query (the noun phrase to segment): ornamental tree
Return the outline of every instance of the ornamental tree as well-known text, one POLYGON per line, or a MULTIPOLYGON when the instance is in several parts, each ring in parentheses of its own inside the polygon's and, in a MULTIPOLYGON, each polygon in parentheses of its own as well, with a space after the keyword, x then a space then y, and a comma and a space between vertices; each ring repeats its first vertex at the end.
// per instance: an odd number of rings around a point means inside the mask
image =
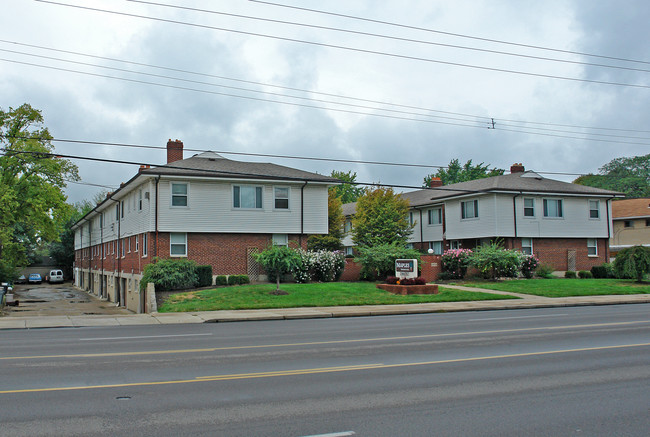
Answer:
POLYGON ((642 282, 644 275, 650 272, 650 248, 642 246, 635 246, 621 250, 617 255, 614 264, 614 270, 618 278, 636 278, 637 282, 642 282))
POLYGON ((357 201, 356 212, 352 222, 353 226, 352 237, 356 246, 372 247, 378 245, 395 243, 406 246, 407 241, 413 230, 413 226, 409 222, 408 218, 409 208, 409 202, 397 194, 390 188, 379 187, 372 189, 367 189, 364 194, 357 201))
POLYGON ((280 293, 280 280, 282 276, 299 268, 302 260, 299 254, 291 248, 284 246, 272 246, 258 254, 253 255, 256 261, 261 264, 261 265, 270 276, 275 276, 276 280, 276 293, 280 293))

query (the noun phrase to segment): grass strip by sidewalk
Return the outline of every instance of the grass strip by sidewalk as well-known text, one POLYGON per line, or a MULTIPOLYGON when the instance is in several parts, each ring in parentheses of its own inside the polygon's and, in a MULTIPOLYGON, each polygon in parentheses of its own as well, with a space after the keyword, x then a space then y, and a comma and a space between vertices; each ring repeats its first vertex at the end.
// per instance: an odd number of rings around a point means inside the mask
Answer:
POLYGON ((276 284, 261 284, 225 287, 180 293, 171 296, 158 308, 158 312, 175 312, 280 308, 369 305, 397 304, 505 299, 510 299, 516 297, 476 292, 471 292, 440 288, 440 293, 435 295, 395 295, 376 288, 376 283, 360 282, 336 282, 332 283, 314 283, 306 284, 282 283, 280 288, 290 294, 284 295, 275 295, 269 294, 275 290, 276 284))
POLYGON ((482 281, 457 283, 461 285, 485 289, 536 295, 548 297, 559 297, 605 295, 646 294, 650 293, 650 283, 639 283, 632 280, 610 279, 576 279, 555 278, 551 279, 527 279, 492 282, 482 281))

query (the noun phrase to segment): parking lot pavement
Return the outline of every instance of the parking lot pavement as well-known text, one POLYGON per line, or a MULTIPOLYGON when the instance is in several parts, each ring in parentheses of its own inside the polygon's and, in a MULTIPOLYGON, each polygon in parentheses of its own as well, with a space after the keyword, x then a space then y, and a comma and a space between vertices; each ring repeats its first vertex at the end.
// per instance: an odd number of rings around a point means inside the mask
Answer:
POLYGON ((14 290, 14 299, 19 301, 19 306, 4 307, 5 317, 55 316, 113 315, 125 315, 133 313, 125 309, 117 307, 112 303, 99 299, 83 291, 77 290, 70 283, 54 284, 43 283, 35 284, 15 285, 14 290))

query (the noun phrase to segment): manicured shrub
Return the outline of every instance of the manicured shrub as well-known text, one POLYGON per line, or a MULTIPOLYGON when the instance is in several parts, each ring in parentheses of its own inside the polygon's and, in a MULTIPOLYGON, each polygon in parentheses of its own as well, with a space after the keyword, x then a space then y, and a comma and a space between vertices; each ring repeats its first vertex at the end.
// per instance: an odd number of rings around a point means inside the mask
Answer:
POLYGON ((582 270, 578 272, 578 274, 579 278, 584 279, 589 279, 594 277, 590 271, 582 270))
POLYGON ((146 284, 150 282, 155 284, 156 290, 162 291, 166 291, 184 289, 196 287, 199 281, 196 271, 197 266, 195 262, 187 259, 164 259, 160 260, 156 260, 152 263, 145 266, 142 279, 140 283, 140 288, 142 291, 146 289, 146 284))
POLYGON ((548 264, 542 264, 537 268, 536 272, 536 276, 542 278, 547 279, 549 279, 553 278, 553 274, 554 270, 553 266, 552 266, 548 264))
POLYGON ((592 276, 597 279, 604 279, 609 277, 609 275, 607 269, 604 264, 599 266, 593 266, 591 269, 592 276))
POLYGON ((218 275, 215 279, 215 285, 219 286, 223 286, 228 285, 228 279, 226 275, 218 275))
POLYGON ((535 271, 539 266, 539 260, 533 255, 526 255, 523 259, 520 270, 522 274, 525 278, 530 279, 533 277, 535 271))
POLYGON ((212 285, 212 265, 199 265, 196 267, 196 271, 198 278, 198 287, 204 287, 212 285))
POLYGON ((469 263, 478 270, 483 278, 490 279, 495 279, 499 277, 516 277, 520 269, 524 256, 521 252, 514 250, 504 249, 497 241, 489 244, 485 244, 475 248, 469 256, 469 263))
POLYGON ((399 279, 398 277, 394 276, 388 276, 385 281, 386 284, 397 284, 397 282, 399 279))
POLYGON ((250 283, 250 279, 249 279, 248 275, 232 275, 228 276, 228 285, 241 285, 250 283))
POLYGON ((650 272, 650 247, 638 246, 634 246, 622 250, 618 253, 614 265, 614 270, 618 278, 634 278, 640 283, 643 279, 644 275, 650 272))
POLYGON ((400 285, 426 285, 426 281, 424 278, 420 277, 415 277, 417 278, 408 278, 400 279, 399 282, 400 285))
POLYGON ((438 278, 443 280, 454 279, 462 279, 466 274, 469 263, 469 258, 472 252, 470 249, 451 249, 444 252, 441 258, 441 265, 442 271, 438 278))
POLYGON ((362 269, 360 274, 361 280, 374 280, 378 278, 385 278, 395 272, 395 259, 414 259, 418 260, 418 266, 420 259, 420 252, 414 249, 409 249, 397 242, 389 244, 383 244, 371 247, 358 247, 358 256, 354 259, 362 264, 362 269))
POLYGON ((564 275, 565 278, 575 279, 576 277, 576 272, 574 271, 566 271, 564 275))
POLYGON ((294 250, 285 246, 272 246, 258 254, 253 255, 255 259, 265 270, 269 276, 269 279, 274 278, 276 283, 276 291, 280 291, 279 285, 282 276, 290 272, 300 265, 301 261, 300 255, 294 250))

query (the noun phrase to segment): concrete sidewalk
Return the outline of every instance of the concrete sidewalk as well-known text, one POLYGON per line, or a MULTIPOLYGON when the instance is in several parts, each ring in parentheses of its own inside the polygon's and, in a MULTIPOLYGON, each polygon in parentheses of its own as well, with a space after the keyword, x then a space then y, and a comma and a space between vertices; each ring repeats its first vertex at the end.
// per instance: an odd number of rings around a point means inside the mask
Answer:
POLYGON ((111 326, 132 325, 144 325, 248 321, 319 318, 377 316, 387 315, 422 314, 429 313, 471 311, 577 306, 650 303, 650 294, 589 296, 554 298, 478 289, 466 287, 444 285, 446 287, 479 292, 487 292, 495 294, 515 295, 521 299, 410 304, 392 305, 376 305, 272 309, 250 310, 230 310, 199 312, 110 315, 73 315, 26 317, 15 316, 9 317, 0 317, 0 329, 20 329, 62 327, 111 326))

